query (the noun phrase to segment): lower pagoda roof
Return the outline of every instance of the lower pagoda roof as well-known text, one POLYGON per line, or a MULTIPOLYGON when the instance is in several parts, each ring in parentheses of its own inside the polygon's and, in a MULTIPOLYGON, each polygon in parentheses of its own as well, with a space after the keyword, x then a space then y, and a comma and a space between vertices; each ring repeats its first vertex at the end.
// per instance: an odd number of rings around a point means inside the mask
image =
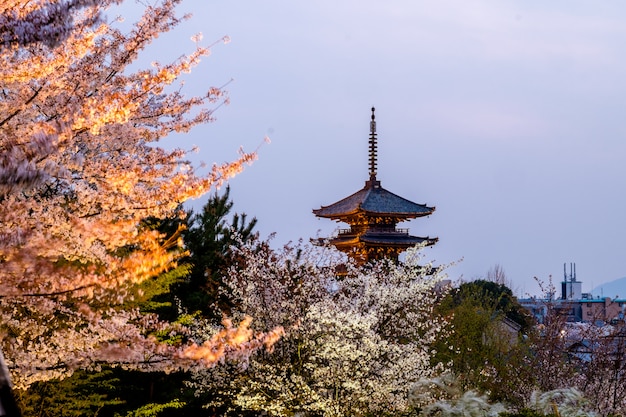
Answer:
POLYGON ((409 247, 424 243, 429 246, 434 244, 439 240, 437 238, 410 236, 407 229, 397 229, 386 231, 374 229, 361 234, 355 233, 350 229, 343 229, 338 231, 337 235, 329 241, 335 245, 351 245, 361 243, 368 245, 397 246, 395 247, 409 247))
POLYGON ((435 207, 430 207, 424 204, 418 204, 397 195, 383 188, 375 178, 373 178, 366 182, 364 188, 349 196, 339 201, 328 206, 323 206, 319 209, 312 211, 316 216, 321 217, 335 219, 341 219, 356 214, 360 212, 372 216, 391 217, 407 219, 420 217, 430 215, 435 211, 435 207))

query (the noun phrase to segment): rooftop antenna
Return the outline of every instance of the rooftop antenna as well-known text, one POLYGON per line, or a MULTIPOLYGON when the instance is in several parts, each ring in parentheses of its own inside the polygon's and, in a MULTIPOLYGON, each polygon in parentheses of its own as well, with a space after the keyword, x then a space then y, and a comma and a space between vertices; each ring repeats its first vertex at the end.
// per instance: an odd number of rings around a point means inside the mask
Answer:
POLYGON ((576 277, 576 264, 574 263, 570 263, 570 271, 569 275, 567 274, 566 263, 564 263, 564 282, 577 282, 576 277))
POLYGON ((376 181, 377 167, 377 136, 376 132, 375 109, 373 106, 371 109, 372 112, 370 126, 369 149, 369 169, 370 181, 376 181))

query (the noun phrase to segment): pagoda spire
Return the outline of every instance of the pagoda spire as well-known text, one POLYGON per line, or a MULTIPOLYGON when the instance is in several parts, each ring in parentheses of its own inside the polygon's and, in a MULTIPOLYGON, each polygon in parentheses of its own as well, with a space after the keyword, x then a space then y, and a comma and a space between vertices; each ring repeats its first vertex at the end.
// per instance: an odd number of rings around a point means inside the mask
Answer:
POLYGON ((372 183, 376 181, 377 167, 377 139, 376 128, 375 113, 375 109, 373 106, 371 109, 372 112, 370 126, 369 149, 369 179, 372 183))
POLYGON ((329 239, 330 243, 340 250, 346 253, 359 264, 383 258, 398 260, 399 254, 408 248, 419 244, 432 245, 437 242, 438 238, 422 237, 409 235, 408 229, 400 229, 396 227, 398 223, 416 218, 428 216, 435 211, 435 207, 415 203, 397 195, 383 188, 377 178, 377 139, 375 115, 375 108, 372 107, 369 141, 369 178, 362 189, 351 195, 328 206, 324 206, 312 211, 317 217, 326 218, 349 224, 349 229, 340 229, 335 236, 329 239))

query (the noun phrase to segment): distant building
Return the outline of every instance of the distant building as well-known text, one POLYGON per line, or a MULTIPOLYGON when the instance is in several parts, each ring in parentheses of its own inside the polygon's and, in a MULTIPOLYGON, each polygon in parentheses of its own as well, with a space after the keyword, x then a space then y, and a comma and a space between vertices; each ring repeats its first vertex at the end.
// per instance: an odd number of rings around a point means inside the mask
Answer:
POLYGON ((329 239, 330 243, 362 264, 372 260, 384 258, 397 259, 400 253, 408 248, 421 243, 432 245, 437 242, 437 238, 411 236, 407 229, 396 229, 397 224, 403 221, 430 215, 436 208, 412 202, 388 191, 382 187, 380 182, 377 178, 377 140, 375 114, 372 107, 369 143, 369 179, 365 183, 364 188, 349 196, 337 202, 312 211, 318 217, 327 218, 349 224, 350 228, 346 229, 340 229, 336 236, 329 239))
POLYGON ((582 298, 582 282, 576 280, 576 268, 575 263, 570 263, 570 273, 568 276, 566 268, 566 264, 564 264, 564 279, 561 285, 561 300, 578 300, 582 298))
POLYGON ((626 310, 626 299, 612 299, 607 297, 603 298, 598 297, 594 299, 590 293, 582 293, 582 282, 577 280, 575 264, 570 264, 570 272, 568 273, 564 263, 564 279, 561 283, 561 298, 553 299, 553 294, 548 294, 544 299, 538 298, 520 299, 520 304, 530 312, 536 318, 538 322, 542 323, 548 311, 548 304, 562 317, 568 322, 573 323, 579 322, 601 325, 624 321, 626 310))
POLYGON ((547 298, 541 298, 531 297, 533 298, 519 299, 518 300, 521 306, 530 312, 530 313, 538 323, 543 323, 548 311, 548 303, 552 302, 554 301, 547 298))
POLYGON ((623 321, 626 307, 626 299, 611 299, 607 297, 600 299, 584 299, 580 300, 582 321, 599 324, 606 323, 610 323, 618 321, 623 321))
POLYGON ((493 328, 489 331, 484 332, 482 336, 483 344, 497 346, 504 351, 510 351, 510 349, 518 344, 519 337, 522 326, 515 321, 505 316, 501 318, 495 318, 493 322, 493 328))

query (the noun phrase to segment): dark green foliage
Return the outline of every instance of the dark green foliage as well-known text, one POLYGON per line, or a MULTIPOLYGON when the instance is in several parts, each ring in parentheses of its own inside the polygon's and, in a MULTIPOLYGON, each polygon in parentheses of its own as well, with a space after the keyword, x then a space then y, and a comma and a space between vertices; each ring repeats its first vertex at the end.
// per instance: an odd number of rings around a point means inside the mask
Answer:
POLYGON ((174 400, 163 404, 157 403, 151 403, 129 412, 126 415, 126 417, 155 417, 161 415, 165 410, 180 409, 184 408, 185 404, 177 400, 174 400))
POLYGON ((53 417, 61 416, 66 417, 75 416, 104 415, 100 412, 106 407, 116 406, 122 403, 115 395, 116 387, 121 381, 108 370, 95 374, 79 371, 71 377, 60 381, 39 382, 32 385, 28 391, 16 391, 17 398, 24 416, 53 417))
POLYGON ((190 253, 188 261, 191 265, 191 270, 187 282, 177 286, 174 292, 181 302, 183 307, 192 313, 198 311, 207 316, 221 319, 223 312, 228 313, 232 307, 232 301, 219 289, 222 287, 221 272, 236 261, 231 248, 249 240, 256 238, 257 234, 253 232, 257 221, 255 217, 248 222, 246 214, 234 214, 230 223, 226 219, 234 204, 229 198, 230 190, 227 186, 223 195, 213 195, 203 207, 201 212, 196 214, 190 211, 187 220, 187 230, 183 232, 184 245, 190 253))
POLYGON ((192 267, 188 264, 182 264, 174 269, 151 279, 145 281, 131 290, 133 295, 133 300, 128 302, 127 305, 135 304, 142 312, 151 313, 156 313, 163 319, 174 321, 178 314, 177 307, 170 293, 172 287, 184 283, 189 275, 192 267))
POLYGON ((451 308, 457 307, 467 300, 472 300, 479 304, 483 304, 486 309, 491 309, 498 313, 504 314, 506 317, 520 325, 522 333, 526 331, 533 325, 532 318, 525 308, 522 307, 514 296, 511 289, 505 285, 486 280, 477 280, 461 284, 458 289, 451 292, 448 302, 451 308))
POLYGON ((17 391, 18 400, 24 417, 72 417, 87 416, 110 417, 133 417, 148 416, 171 417, 197 415, 208 415, 194 396, 192 391, 186 388, 183 381, 188 380, 189 376, 184 373, 167 374, 130 371, 116 368, 94 373, 79 371, 69 378, 37 383, 30 387, 28 391, 17 391))

